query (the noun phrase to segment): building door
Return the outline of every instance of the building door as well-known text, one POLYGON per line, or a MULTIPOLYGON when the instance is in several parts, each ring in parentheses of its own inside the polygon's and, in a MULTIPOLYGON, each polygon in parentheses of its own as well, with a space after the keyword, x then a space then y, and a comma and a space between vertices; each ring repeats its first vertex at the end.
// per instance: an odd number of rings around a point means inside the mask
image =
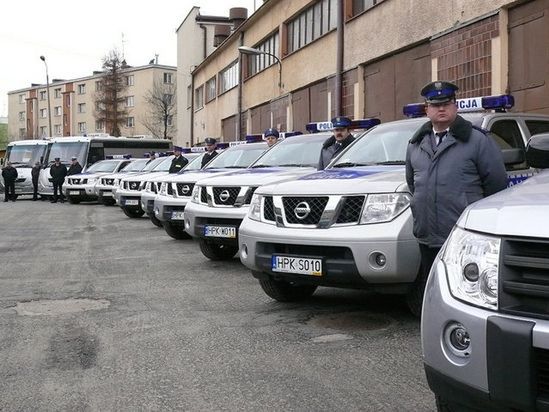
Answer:
POLYGON ((237 133, 237 122, 238 120, 236 115, 235 115, 222 120, 222 132, 223 140, 227 142, 228 141, 234 141, 238 139, 236 137, 237 133))
POLYGON ((529 2, 509 10, 509 90, 515 99, 515 110, 520 111, 549 114, 549 55, 549 50, 547 46, 549 37, 549 0, 539 0, 533 2, 529 2))

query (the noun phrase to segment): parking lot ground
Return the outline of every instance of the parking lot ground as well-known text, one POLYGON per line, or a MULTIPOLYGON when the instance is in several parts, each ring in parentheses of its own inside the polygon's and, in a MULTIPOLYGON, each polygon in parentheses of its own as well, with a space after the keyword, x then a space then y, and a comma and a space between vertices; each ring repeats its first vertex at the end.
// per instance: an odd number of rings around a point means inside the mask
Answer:
POLYGON ((363 291, 320 289, 304 303, 283 304, 270 300, 238 259, 228 262, 209 262, 192 241, 175 241, 145 219, 128 219, 118 208, 89 204, 72 205, 22 200, 0 205, 0 410, 197 410, 422 411, 435 410, 433 396, 426 385, 421 358, 419 322, 409 314, 401 297, 372 295, 363 291))

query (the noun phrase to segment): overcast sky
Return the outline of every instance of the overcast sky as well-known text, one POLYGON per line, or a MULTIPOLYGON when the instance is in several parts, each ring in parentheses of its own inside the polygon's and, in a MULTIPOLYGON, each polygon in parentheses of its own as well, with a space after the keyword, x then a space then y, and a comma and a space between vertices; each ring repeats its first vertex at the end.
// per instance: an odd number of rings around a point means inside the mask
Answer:
POLYGON ((86 2, 70 0, 9 0, 2 3, 0 7, 2 18, 0 26, 0 116, 7 116, 8 110, 7 92, 28 87, 33 83, 45 83, 45 67, 39 56, 46 55, 50 78, 70 79, 91 75, 93 70, 101 70, 101 59, 112 48, 123 49, 127 63, 134 66, 147 64, 158 53, 160 64, 173 65, 177 64, 176 36, 175 31, 193 6, 199 6, 201 14, 227 16, 230 7, 247 7, 249 15, 262 4, 262 0, 157 0, 152 3, 126 0, 97 0, 86 2))

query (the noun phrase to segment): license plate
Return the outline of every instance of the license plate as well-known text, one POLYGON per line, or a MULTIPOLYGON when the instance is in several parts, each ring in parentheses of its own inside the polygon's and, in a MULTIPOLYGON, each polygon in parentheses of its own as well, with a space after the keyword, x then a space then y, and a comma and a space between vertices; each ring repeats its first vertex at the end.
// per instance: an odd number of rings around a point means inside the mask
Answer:
POLYGON ((69 195, 80 195, 80 191, 69 191, 69 195))
POLYGON ((183 220, 184 218, 184 211, 172 211, 171 219, 174 220, 183 220))
POLYGON ((236 227, 208 226, 204 226, 204 236, 207 237, 230 238, 236 238, 236 227))
POLYGON ((126 199, 124 203, 127 206, 135 206, 139 205, 139 201, 136 199, 126 199))
POLYGON ((272 272, 278 272, 300 274, 315 276, 322 276, 322 268, 323 264, 322 259, 290 256, 273 255, 271 260, 272 272))
POLYGON ((108 191, 105 191, 101 194, 105 197, 112 197, 112 192, 108 191))

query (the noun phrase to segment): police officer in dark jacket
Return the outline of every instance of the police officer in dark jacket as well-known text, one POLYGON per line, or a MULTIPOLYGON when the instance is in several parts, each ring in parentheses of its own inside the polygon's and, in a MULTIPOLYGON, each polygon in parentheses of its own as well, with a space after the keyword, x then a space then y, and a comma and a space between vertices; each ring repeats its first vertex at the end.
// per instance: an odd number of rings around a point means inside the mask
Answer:
POLYGON ((318 170, 323 170, 337 154, 338 154, 346 147, 352 143, 355 139, 350 132, 351 121, 349 118, 340 116, 332 119, 332 126, 335 134, 325 141, 321 150, 319 162, 318 166, 318 170))
POLYGON ((15 202, 16 198, 15 193, 15 182, 18 176, 17 169, 12 166, 11 162, 8 161, 6 166, 2 169, 2 176, 4 180, 5 193, 5 197, 4 202, 8 202, 9 199, 15 202))
POLYGON ((40 162, 37 161, 31 170, 31 174, 33 187, 33 201, 39 200, 38 199, 38 183, 41 166, 40 162))
POLYGON ((79 163, 76 157, 72 157, 71 160, 72 162, 68 170, 67 175, 68 176, 72 175, 79 174, 81 173, 83 168, 82 167, 79 163))
POLYGON ((206 152, 203 156, 201 163, 201 168, 202 168, 208 163, 216 156, 219 154, 216 150, 217 146, 217 142, 215 138, 206 138, 205 140, 206 148, 206 152))
POLYGON ((418 304, 418 313, 421 308, 420 304, 424 286, 434 259, 463 211, 469 204, 506 188, 507 184, 507 176, 501 150, 490 136, 457 114, 455 93, 458 89, 457 85, 444 81, 436 81, 425 85, 420 94, 425 98, 426 112, 429 119, 413 136, 407 148, 406 163, 406 180, 413 197, 411 201, 411 208, 413 216, 413 232, 419 243, 421 255, 422 272, 417 280, 418 304))
POLYGON ((59 198, 62 204, 64 201, 64 197, 62 187, 64 180, 67 175, 67 169, 65 165, 61 164, 60 158, 55 158, 54 163, 50 168, 50 174, 52 178, 53 188, 54 193, 53 198, 51 202, 56 203, 59 198))
POLYGON ((174 158, 173 158, 169 169, 169 173, 177 173, 183 169, 188 163, 188 160, 184 157, 182 155, 182 148, 178 146, 174 146, 174 158))

